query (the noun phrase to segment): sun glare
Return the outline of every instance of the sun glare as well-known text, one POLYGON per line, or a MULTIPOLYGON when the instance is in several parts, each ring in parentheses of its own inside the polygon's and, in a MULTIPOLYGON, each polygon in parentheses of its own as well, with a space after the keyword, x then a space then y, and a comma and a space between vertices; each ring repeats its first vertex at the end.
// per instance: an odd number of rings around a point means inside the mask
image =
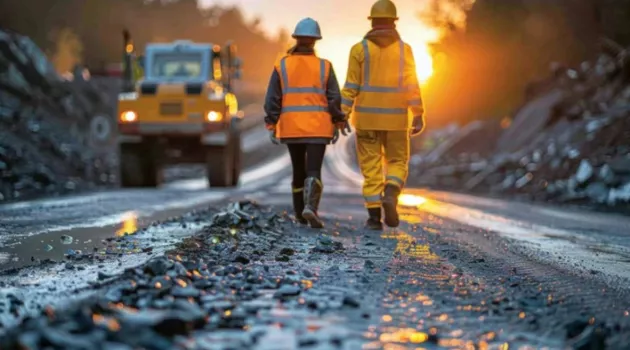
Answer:
POLYGON ((421 23, 414 23, 401 26, 398 29, 404 41, 410 45, 414 54, 417 75, 418 79, 421 83, 425 83, 430 79, 433 74, 433 58, 430 52, 429 45, 430 43, 435 42, 439 39, 439 32, 435 29, 426 26, 421 23))
POLYGON ((426 44, 421 44, 411 43, 412 51, 413 49, 415 59, 417 76, 420 83, 426 83, 430 79, 433 74, 433 59, 426 44))
POLYGON ((410 207, 417 207, 422 205, 427 202, 427 199, 421 196, 410 194, 401 194, 398 199, 401 206, 410 207))

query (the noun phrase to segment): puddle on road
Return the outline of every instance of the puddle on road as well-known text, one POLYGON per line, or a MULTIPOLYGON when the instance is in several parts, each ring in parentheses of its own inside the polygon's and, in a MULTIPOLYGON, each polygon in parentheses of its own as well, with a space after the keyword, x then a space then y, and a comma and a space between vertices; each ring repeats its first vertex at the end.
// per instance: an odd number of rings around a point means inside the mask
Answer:
MULTIPOLYGON (((5 234, 0 235, 0 248, 16 242, 25 237, 49 234, 55 232, 68 231, 83 228, 88 229, 96 227, 101 227, 117 225, 124 219, 124 215, 129 211, 137 211, 139 216, 146 217, 161 215, 160 212, 173 213, 182 213, 199 208, 206 207, 211 203, 224 199, 228 196, 227 191, 191 192, 164 191, 160 190, 154 194, 163 194, 169 196, 164 198, 157 197, 137 198, 130 199, 122 198, 103 205, 104 211, 91 205, 67 208, 65 213, 56 211, 46 212, 45 220, 41 220, 40 213, 35 210, 26 214, 21 214, 19 218, 12 216, 0 224, 5 223, 16 225, 14 229, 5 234), (72 212, 69 216, 67 211, 72 212)), ((131 193, 145 193, 135 191, 131 193)))
MULTIPOLYGON (((65 261, 67 255, 95 254, 96 258, 116 257, 120 255, 142 253, 142 248, 140 241, 128 240, 119 245, 116 241, 108 242, 103 240, 122 237, 148 227, 153 223, 175 217, 200 207, 165 211, 158 214, 144 217, 134 210, 120 214, 120 223, 93 227, 78 227, 71 229, 59 231, 53 231, 46 234, 14 238, 3 243, 4 247, 0 247, 0 270, 6 270, 34 265, 37 260, 43 261, 50 259, 59 262, 65 261), (2 259, 3 255, 7 259, 2 259)), ((158 237, 160 241, 168 239, 166 232, 164 237, 158 237)))

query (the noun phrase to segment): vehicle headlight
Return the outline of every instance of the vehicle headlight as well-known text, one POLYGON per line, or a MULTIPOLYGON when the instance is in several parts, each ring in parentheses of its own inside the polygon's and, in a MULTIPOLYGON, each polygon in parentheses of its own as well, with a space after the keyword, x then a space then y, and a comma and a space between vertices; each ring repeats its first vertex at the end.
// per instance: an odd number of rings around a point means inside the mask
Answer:
POLYGON ((126 111, 122 113, 121 112, 120 119, 123 122, 135 122, 137 119, 137 114, 133 111, 126 111))
POLYGON ((209 111, 206 116, 206 120, 210 122, 217 122, 222 120, 223 118, 223 117, 222 113, 215 111, 209 111))

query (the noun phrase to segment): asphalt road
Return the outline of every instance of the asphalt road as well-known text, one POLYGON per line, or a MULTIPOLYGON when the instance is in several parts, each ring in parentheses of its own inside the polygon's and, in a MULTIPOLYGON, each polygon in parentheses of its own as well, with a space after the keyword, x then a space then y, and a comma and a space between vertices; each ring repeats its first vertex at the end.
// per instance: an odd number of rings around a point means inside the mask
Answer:
MULTIPOLYGON (((320 209, 328 225, 324 231, 343 244, 345 252, 334 256, 307 254, 292 269, 306 267, 318 270, 320 284, 351 286, 361 291, 363 302, 371 306, 368 317, 340 312, 338 316, 351 322, 334 325, 346 332, 346 348, 415 348, 414 340, 434 339, 430 348, 483 348, 487 345, 559 349, 586 344, 598 349, 596 326, 604 324, 609 331, 605 336, 611 348, 621 348, 630 343, 630 249, 628 240, 630 220, 626 217, 417 189, 407 189, 401 198, 401 210, 405 223, 397 230, 388 230, 382 234, 364 231, 362 225, 366 218, 360 193, 361 178, 345 150, 348 145, 342 142, 328 151, 324 173, 325 195, 320 209)), ((68 246, 58 243, 62 234, 72 236, 82 244, 115 235, 118 230, 141 228, 152 221, 179 215, 187 211, 231 198, 247 197, 282 210, 290 210, 290 183, 288 158, 281 150, 277 159, 245 173, 240 189, 224 191, 206 190, 203 179, 177 182, 156 190, 116 191, 59 199, 0 206, 0 219, 6 264, 18 266, 33 255, 57 254, 68 246), (54 243, 54 250, 42 252, 45 245, 54 243)), ((35 282, 40 288, 72 278, 75 289, 82 279, 93 279, 98 268, 89 268, 82 272, 45 269, 36 268, 6 277, 9 286, 25 290, 35 282)), ((178 230, 160 228, 148 230, 149 245, 168 245, 195 232, 196 227, 178 230), (166 241, 160 236, 168 231, 173 239, 166 241)), ((285 238, 285 245, 295 247, 306 245, 318 234, 308 229, 297 229, 285 238)), ((142 262, 149 257, 130 254, 108 268, 108 274, 142 262)))

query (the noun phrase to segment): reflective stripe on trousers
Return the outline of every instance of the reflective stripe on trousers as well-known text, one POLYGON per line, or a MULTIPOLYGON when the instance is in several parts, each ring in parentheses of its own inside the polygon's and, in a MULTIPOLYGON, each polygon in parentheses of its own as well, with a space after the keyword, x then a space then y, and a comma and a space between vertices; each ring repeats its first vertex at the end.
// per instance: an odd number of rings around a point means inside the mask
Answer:
POLYGON ((376 195, 364 196, 365 203, 365 207, 368 208, 380 208, 382 204, 382 196, 380 194, 376 195))

